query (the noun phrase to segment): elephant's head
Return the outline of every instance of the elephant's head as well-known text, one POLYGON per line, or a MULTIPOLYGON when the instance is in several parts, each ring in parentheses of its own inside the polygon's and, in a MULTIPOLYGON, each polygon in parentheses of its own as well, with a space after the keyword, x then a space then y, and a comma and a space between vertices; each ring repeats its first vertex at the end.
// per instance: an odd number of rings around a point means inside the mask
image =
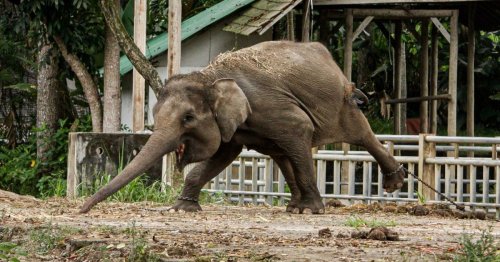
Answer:
POLYGON ((80 212, 84 213, 88 211, 95 205, 120 189, 160 160, 163 155, 175 151, 177 155, 177 165, 181 169, 187 164, 204 160, 215 154, 222 142, 229 142, 239 125, 243 123, 251 112, 248 101, 244 93, 233 79, 219 79, 214 82, 203 81, 199 74, 173 76, 158 95, 158 101, 153 110, 155 125, 153 133, 138 155, 133 159, 119 175, 85 202, 80 212))

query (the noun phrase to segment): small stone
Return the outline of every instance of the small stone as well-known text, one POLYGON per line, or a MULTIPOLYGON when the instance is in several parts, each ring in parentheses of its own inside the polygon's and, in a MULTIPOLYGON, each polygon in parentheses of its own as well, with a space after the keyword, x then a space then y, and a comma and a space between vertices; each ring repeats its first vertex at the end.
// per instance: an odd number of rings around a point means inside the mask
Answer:
POLYGON ((458 210, 453 210, 452 212, 453 216, 455 216, 457 218, 462 219, 466 217, 465 212, 458 210))
POLYGON ((423 206, 419 205, 418 205, 413 208, 411 213, 416 216, 424 216, 429 214, 429 209, 423 206))
POLYGON ((329 228, 326 228, 319 230, 319 237, 322 238, 328 238, 332 237, 332 234, 329 228))
POLYGON ((326 207, 331 207, 335 208, 342 207, 346 206, 339 200, 335 199, 331 200, 330 199, 327 203, 326 201, 326 207))
POLYGON ((445 209, 438 209, 431 211, 431 214, 443 217, 450 217, 452 215, 450 211, 445 209))
POLYGON ((465 211, 464 214, 465 217, 464 218, 470 219, 474 219, 475 217, 474 212, 470 211, 465 211))

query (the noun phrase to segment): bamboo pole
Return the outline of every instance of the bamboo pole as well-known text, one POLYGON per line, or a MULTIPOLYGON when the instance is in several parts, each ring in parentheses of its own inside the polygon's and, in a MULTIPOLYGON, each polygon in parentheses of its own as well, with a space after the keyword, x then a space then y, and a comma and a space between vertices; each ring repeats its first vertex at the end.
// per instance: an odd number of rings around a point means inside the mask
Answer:
POLYGON ((295 17, 294 10, 291 10, 287 15, 287 39, 290 41, 295 41, 295 17))
MULTIPOLYGON (((139 132, 144 130, 144 122, 145 88, 145 80, 135 68, 133 70, 133 101, 132 108, 133 112, 132 121, 132 132, 139 132)), ((144 54, 146 50, 146 31, 147 9, 147 0, 136 0, 134 3, 134 41, 140 51, 144 54)))
MULTIPOLYGON (((429 58, 428 51, 429 43, 428 45, 429 36, 428 38, 429 19, 422 20, 421 33, 421 37, 420 64, 420 93, 422 97, 428 96, 429 90, 428 82, 429 78, 429 58)), ((428 103, 426 100, 422 100, 420 104, 420 133, 428 133, 429 129, 428 103)))
POLYGON ((451 98, 448 102, 448 121, 447 130, 448 136, 456 136, 456 128, 457 106, 457 78, 458 56, 458 20, 459 12, 458 10, 454 10, 450 19, 450 46, 449 69, 449 81, 448 92, 451 96, 451 98))
MULTIPOLYGON (((406 69, 406 53, 405 44, 406 43, 402 42, 401 59, 401 98, 403 99, 407 97, 407 88, 406 69)), ((407 131, 406 126, 407 106, 406 104, 402 104, 401 107, 401 133, 406 135, 407 131)))
MULTIPOLYGON (((433 26, 431 34, 431 96, 438 96, 438 66, 439 68, 438 61, 438 33, 437 29, 433 26)), ((434 99, 430 104, 430 133, 437 134, 437 111, 438 101, 434 99)))

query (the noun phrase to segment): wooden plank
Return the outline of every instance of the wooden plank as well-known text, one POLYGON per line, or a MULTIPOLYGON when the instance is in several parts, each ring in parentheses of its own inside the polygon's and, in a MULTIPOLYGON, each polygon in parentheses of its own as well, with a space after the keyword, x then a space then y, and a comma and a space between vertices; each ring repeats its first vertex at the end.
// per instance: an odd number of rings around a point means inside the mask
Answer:
POLYGON ((76 146, 77 133, 70 132, 69 135, 69 146, 68 150, 67 169, 67 182, 66 197, 71 199, 75 199, 78 195, 78 190, 79 178, 77 177, 78 171, 77 173, 76 153, 77 155, 76 146))
POLYGON ((357 17, 358 16, 366 17, 367 16, 375 16, 380 18, 407 19, 413 18, 436 17, 448 17, 452 15, 452 10, 435 10, 413 9, 352 9, 353 15, 357 17))
POLYGON ((226 31, 240 34, 245 35, 247 36, 256 31, 261 27, 254 27, 245 25, 235 24, 237 23, 233 23, 229 25, 225 27, 224 26, 224 31, 226 31))
MULTIPOLYGON (((145 113, 144 109, 145 101, 145 80, 139 73, 135 68, 133 71, 133 90, 132 94, 133 98, 132 111, 133 109, 132 118, 132 132, 139 132, 144 130, 144 119, 145 113)), ((143 54, 146 50, 146 32, 147 10, 147 0, 136 0, 134 3, 134 42, 143 54)))
POLYGON ((252 8, 270 11, 277 10, 281 11, 282 10, 287 7, 290 3, 291 2, 275 2, 263 1, 261 0, 252 5, 252 8))
POLYGON ((358 27, 353 34, 353 42, 356 39, 371 22, 374 18, 374 16, 369 16, 365 18, 364 19, 360 25, 358 27))
POLYGON ((332 5, 332 6, 339 5, 353 5, 376 4, 401 4, 406 3, 410 4, 421 3, 438 3, 461 2, 476 2, 479 0, 452 0, 454 1, 446 0, 315 0, 314 4, 317 6, 332 5))
POLYGON ((450 22, 451 33, 450 42, 449 70, 449 81, 448 92, 452 98, 448 102, 448 115, 447 136, 456 136, 456 130, 457 108, 457 79, 458 57, 458 21, 459 11, 454 9, 450 22))
POLYGON ((392 99, 385 101, 385 104, 392 104, 403 103, 418 102, 422 101, 439 100, 447 100, 451 99, 451 95, 447 94, 441 94, 439 95, 432 96, 418 97, 405 98, 397 99, 392 99))
POLYGON ((432 17, 431 20, 432 22, 435 26, 438 29, 448 42, 449 44, 450 42, 450 35, 446 28, 444 27, 436 17, 432 17))
MULTIPOLYGON (((420 93, 421 97, 427 97, 429 92, 428 80, 429 76, 429 60, 428 49, 429 47, 428 42, 429 38, 428 36, 429 20, 424 18, 421 25, 421 37, 420 41, 421 45, 420 54, 420 93)), ((427 100, 422 100, 420 103, 420 133, 428 133, 429 129, 428 104, 427 100)))
MULTIPOLYGON (((285 9, 277 16, 270 22, 257 32, 261 35, 263 34, 284 16, 290 14, 292 17, 293 15, 293 8, 303 0, 295 0, 292 4, 285 9)), ((288 28, 287 31, 288 33, 288 28)))

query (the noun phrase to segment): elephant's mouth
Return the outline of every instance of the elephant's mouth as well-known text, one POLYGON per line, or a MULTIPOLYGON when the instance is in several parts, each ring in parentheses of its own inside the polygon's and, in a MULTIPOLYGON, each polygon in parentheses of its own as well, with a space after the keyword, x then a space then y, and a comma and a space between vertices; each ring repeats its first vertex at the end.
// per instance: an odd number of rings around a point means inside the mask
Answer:
POLYGON ((186 145, 185 144, 181 144, 175 151, 176 155, 177 168, 181 170, 182 170, 183 166, 183 157, 186 149, 186 145))

